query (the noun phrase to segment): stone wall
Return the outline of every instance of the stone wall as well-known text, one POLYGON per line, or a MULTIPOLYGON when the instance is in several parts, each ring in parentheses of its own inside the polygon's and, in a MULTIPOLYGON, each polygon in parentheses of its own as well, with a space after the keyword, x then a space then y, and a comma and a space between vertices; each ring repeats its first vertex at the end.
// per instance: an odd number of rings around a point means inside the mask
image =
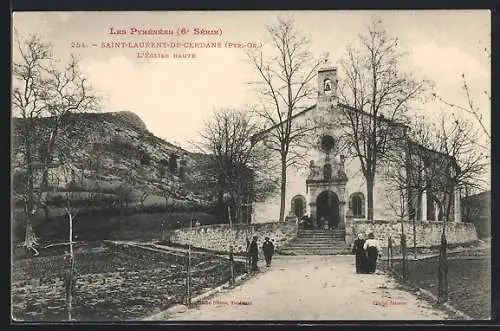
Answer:
POLYGON ((193 229, 186 228, 175 230, 173 234, 170 238, 171 243, 186 245, 190 244, 194 247, 223 252, 229 252, 231 244, 233 247, 233 252, 237 254, 242 254, 246 252, 246 239, 251 240, 254 235, 258 236, 258 245, 260 250, 266 236, 270 238, 277 250, 297 236, 297 225, 288 223, 258 223, 249 225, 241 224, 234 224, 231 229, 228 224, 209 225, 192 228, 193 229))
MULTIPOLYGON (((375 222, 363 220, 365 221, 357 221, 349 222, 346 228, 346 243, 350 245, 358 233, 364 233, 365 239, 369 232, 373 232, 376 239, 380 240, 383 247, 387 247, 388 241, 388 237, 391 236, 393 245, 400 247, 401 222, 376 220, 375 222)), ((431 247, 440 245, 443 222, 425 221, 416 221, 416 237, 417 247, 431 247)), ((478 240, 478 236, 474 224, 470 223, 462 223, 448 222, 446 226, 447 244, 462 244, 474 242, 478 240)), ((403 225, 407 240, 407 247, 413 247, 414 243, 413 230, 413 222, 409 221, 404 221, 403 225)))

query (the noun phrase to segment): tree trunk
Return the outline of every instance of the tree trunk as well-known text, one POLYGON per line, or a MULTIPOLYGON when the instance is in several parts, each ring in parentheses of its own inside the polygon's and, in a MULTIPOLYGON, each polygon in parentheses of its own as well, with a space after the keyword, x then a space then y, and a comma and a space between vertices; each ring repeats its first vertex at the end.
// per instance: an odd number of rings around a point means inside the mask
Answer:
POLYGON ((373 220, 374 216, 373 209, 373 198, 374 180, 374 176, 372 175, 368 175, 370 176, 366 176, 367 194, 367 219, 369 220, 373 220))
POLYGON ((73 223, 72 214, 70 209, 68 209, 69 223, 69 245, 70 255, 69 260, 70 258, 70 263, 67 286, 68 286, 67 291, 67 300, 68 316, 68 320, 72 320, 72 295, 74 279, 74 263, 73 240, 73 223))
POLYGON ((415 261, 417 258, 417 245, 416 228, 416 217, 414 217, 413 220, 413 241, 414 257, 415 261))
POLYGON ((241 178, 238 178, 237 185, 236 199, 235 210, 235 216, 237 223, 243 223, 242 220, 242 209, 241 204, 242 206, 241 189, 241 178))
POLYGON ((46 205, 43 206, 45 220, 48 221, 50 218, 50 208, 46 205))
POLYGON ((286 161, 287 160, 282 158, 281 165, 281 176, 280 197, 280 209, 279 222, 284 222, 286 198, 286 188, 287 176, 286 161))
POLYGON ((445 231, 445 226, 446 222, 443 222, 443 231, 441 237, 440 253, 439 257, 438 276, 438 303, 443 303, 448 300, 447 275, 447 243, 445 231))
POLYGON ((403 280, 406 280, 406 236, 404 231, 404 227, 403 218, 401 218, 401 237, 400 239, 401 243, 402 263, 402 274, 403 280))
POLYGON ((31 240, 33 233, 32 224, 34 204, 34 187, 33 174, 34 176, 33 168, 31 150, 31 145, 29 142, 29 137, 26 146, 26 159, 27 179, 27 190, 26 213, 26 217, 25 240, 26 245, 30 239, 31 240))

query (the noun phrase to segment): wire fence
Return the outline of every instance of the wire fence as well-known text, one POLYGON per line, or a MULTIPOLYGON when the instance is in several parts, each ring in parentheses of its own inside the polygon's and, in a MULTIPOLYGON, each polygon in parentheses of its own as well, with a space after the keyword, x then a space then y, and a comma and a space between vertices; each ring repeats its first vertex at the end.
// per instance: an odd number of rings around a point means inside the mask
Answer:
POLYGON ((224 256, 224 255, 212 253, 196 253, 189 249, 184 256, 185 273, 183 273, 185 284, 184 298, 182 303, 188 306, 194 305, 193 299, 197 296, 211 289, 222 285, 226 285, 230 287, 234 286, 237 278, 248 272, 248 259, 244 258, 236 258, 232 250, 224 256))
POLYGON ((177 304, 191 305, 196 302, 196 298, 210 290, 225 285, 234 286, 239 277, 247 273, 248 266, 246 257, 236 255, 231 251, 227 253, 203 252, 151 244, 107 241, 102 243, 78 244, 73 259, 55 249, 54 255, 27 260, 16 261, 13 272, 13 315, 20 319, 37 321, 54 320, 119 320, 139 318, 167 309, 177 304))
MULTIPOLYGON (((395 243, 391 236, 388 237, 386 250, 387 258, 383 266, 404 283, 415 286, 419 276, 415 274, 423 271, 418 269, 418 261, 416 252, 413 252, 415 258, 411 259, 408 259, 409 251, 405 233, 401 233, 399 241, 399 249, 395 249, 394 245, 395 243)), ((437 290, 437 297, 438 303, 444 303, 448 301, 448 282, 447 241, 445 232, 443 232, 441 236, 441 241, 438 248, 437 263, 430 264, 433 266, 430 272, 435 274, 435 283, 430 285, 432 287, 436 286, 437 290)), ((430 256, 435 259, 435 254, 430 256)))

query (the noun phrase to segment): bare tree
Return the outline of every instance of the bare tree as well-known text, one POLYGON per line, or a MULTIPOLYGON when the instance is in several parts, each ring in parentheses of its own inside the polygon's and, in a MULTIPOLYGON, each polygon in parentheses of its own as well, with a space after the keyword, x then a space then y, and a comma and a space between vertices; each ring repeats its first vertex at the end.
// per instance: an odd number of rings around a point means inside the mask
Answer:
POLYGON ((120 210, 120 215, 123 215, 123 210, 128 207, 128 205, 132 200, 133 188, 129 183, 125 182, 120 184, 115 188, 115 192, 120 210))
POLYGON ((442 116, 436 129, 436 149, 445 155, 449 156, 453 162, 448 162, 445 164, 440 164, 441 171, 444 171, 449 176, 443 176, 444 180, 436 182, 439 187, 442 194, 438 196, 444 209, 444 216, 445 222, 449 220, 455 192, 456 189, 461 189, 465 187, 481 189, 485 183, 481 177, 488 165, 489 161, 488 155, 482 150, 477 148, 476 142, 478 138, 479 134, 470 121, 460 119, 453 114, 447 114, 442 116))
POLYGON ((79 69, 77 57, 72 56, 67 65, 63 66, 54 59, 51 46, 34 35, 23 41, 16 32, 13 72, 12 107, 14 116, 20 117, 15 137, 19 142, 20 150, 22 154, 23 166, 26 170, 26 192, 24 200, 26 204, 27 220, 25 243, 29 246, 29 239, 34 236, 30 232, 33 217, 39 207, 46 207, 45 198, 49 183, 48 178, 48 172, 58 148, 58 139, 62 131, 71 132, 70 127, 76 124, 70 114, 78 112, 83 112, 96 109, 99 99, 90 87, 86 78, 79 69), (44 126, 40 127, 43 120, 44 126))
POLYGON ((236 110, 222 109, 214 112, 213 117, 206 122, 200 135, 202 141, 197 145, 201 151, 211 156, 210 163, 217 188, 217 194, 219 206, 224 205, 224 195, 229 196, 234 203, 236 220, 242 222, 242 205, 244 196, 253 198, 256 187, 255 172, 265 167, 266 159, 264 151, 257 146, 257 141, 252 138, 259 130, 254 119, 247 112, 236 110))
MULTIPOLYGON (((467 187, 482 187, 481 176, 487 167, 488 157, 483 150, 477 148, 476 142, 478 137, 478 132, 474 127, 470 121, 462 120, 458 118, 453 114, 443 114, 436 128, 435 143, 435 148, 448 157, 442 159, 445 161, 438 165, 440 173, 445 175, 434 181, 433 186, 437 187, 439 194, 434 194, 444 211, 439 260, 438 277, 438 298, 440 303, 447 301, 448 297, 447 274, 448 269, 447 260, 447 248, 446 225, 449 221, 452 206, 457 207, 454 203, 454 199, 460 199, 460 189, 467 187)), ((461 216, 461 210, 453 210, 461 216)))
MULTIPOLYGON (((460 189, 467 187, 478 187, 482 186, 481 177, 487 165, 488 158, 482 150, 477 148, 476 140, 478 136, 478 132, 474 127, 470 121, 463 120, 458 118, 453 114, 443 114, 435 129, 434 149, 447 157, 441 158, 442 162, 436 164, 437 170, 433 170, 442 175, 434 180, 432 184, 436 190, 434 196, 438 201, 444 212, 441 239, 438 274, 438 293, 439 303, 444 302, 448 300, 447 273, 447 248, 446 225, 449 221, 452 206, 457 207, 453 200, 460 198, 460 189)), ((461 210, 454 209, 454 212, 461 216, 461 210)))
MULTIPOLYGON (((387 194, 389 203, 401 218, 408 217, 413 221, 413 233, 414 253, 416 258, 416 220, 419 213, 423 219, 428 218, 419 207, 429 199, 436 203, 440 212, 436 220, 443 221, 443 242, 446 242, 445 227, 450 218, 451 210, 459 190, 465 187, 481 187, 481 177, 487 164, 487 158, 483 151, 477 149, 474 143, 478 134, 471 122, 457 119, 453 114, 443 114, 439 123, 427 124, 423 117, 419 117, 413 122, 411 134, 412 139, 406 139, 406 161, 403 165, 398 151, 387 152, 384 157, 387 162, 387 169, 383 174, 389 188, 387 194), (395 203, 400 200, 400 204, 395 203)), ((445 266, 441 266, 441 270, 446 270, 445 266)))
MULTIPOLYGON (((485 125, 483 116, 481 113, 480 108, 476 106, 471 96, 471 91, 464 74, 462 74, 463 83, 462 87, 465 92, 467 101, 467 105, 463 106, 453 103, 449 102, 445 100, 437 94, 433 93, 434 97, 451 108, 454 108, 465 112, 472 115, 480 126, 482 131, 487 138, 491 140, 491 134, 489 129, 485 125)), ((489 147, 482 144, 481 142, 477 141, 477 145, 485 150, 489 150, 489 147)), ((491 98, 486 91, 484 93, 491 102, 491 98)))
POLYGON ((77 200, 81 200, 83 196, 78 197, 78 192, 73 191, 77 184, 78 178, 77 174, 84 171, 77 167, 78 160, 68 151, 82 147, 85 141, 74 139, 65 141, 65 148, 60 148, 67 153, 61 153, 56 164, 54 164, 56 170, 52 173, 52 177, 55 177, 57 188, 61 190, 57 194, 62 194, 64 211, 68 219, 68 233, 67 242, 48 245, 43 248, 45 248, 56 245, 63 245, 68 247, 68 251, 66 251, 64 258, 67 262, 67 267, 63 273, 66 297, 67 311, 68 320, 73 320, 73 300, 76 292, 77 271, 75 265, 74 245, 77 238, 74 225, 81 209, 77 204, 77 200))
MULTIPOLYGON (((75 269, 74 242, 75 237, 74 234, 74 222, 78 214, 79 210, 73 206, 74 192, 70 189, 65 192, 65 204, 64 208, 65 212, 68 217, 68 244, 69 248, 68 263, 68 269, 65 280, 66 290, 67 309, 68 315, 68 320, 72 320, 72 312, 73 296, 75 295, 76 281, 75 269)), ((74 173, 75 169, 72 165, 67 163, 62 168, 61 176, 63 176, 67 178, 74 173)), ((74 178, 70 179, 74 181, 74 178)))
MULTIPOLYGON (((491 139, 491 133, 484 122, 483 114, 481 114, 481 110, 476 104, 472 97, 471 92, 471 88, 467 82, 466 75, 462 73, 461 77, 463 82, 462 87, 465 93, 467 104, 465 105, 461 105, 446 100, 434 91, 433 97, 453 109, 456 109, 472 115, 481 128, 484 135, 489 139, 491 139)), ((489 59, 491 59, 491 50, 488 48, 483 48, 484 51, 489 59)), ((489 151, 489 147, 484 145, 477 140, 477 145, 482 148, 489 151)), ((491 94, 487 91, 482 91, 489 101, 491 101, 491 94)))
POLYGON ((169 203, 169 199, 173 198, 174 190, 174 188, 167 184, 165 180, 160 181, 155 184, 156 189, 162 198, 163 197, 165 200, 165 206, 167 206, 168 208, 169 203))
POLYGON ((417 215, 422 212, 421 208, 423 192, 428 191, 429 193, 433 192, 433 188, 432 183, 443 174, 437 170, 442 161, 440 157, 436 158, 434 155, 443 156, 437 152, 430 149, 425 146, 431 146, 432 137, 433 139, 431 128, 422 116, 416 116, 412 122, 411 129, 411 133, 408 133, 409 128, 406 129, 404 136, 397 140, 390 150, 385 151, 384 156, 384 161, 379 168, 382 170, 382 178, 387 185, 386 195, 387 201, 390 207, 401 220, 411 220, 413 228, 413 242, 414 258, 417 259, 417 246, 416 229, 417 215))
POLYGON ((268 128, 260 137, 266 139, 268 148, 278 153, 280 158, 281 172, 280 192, 281 196, 279 222, 284 221, 285 209, 287 170, 290 166, 300 161, 300 153, 294 153, 296 147, 301 146, 305 138, 317 128, 311 123, 302 123, 292 120, 295 114, 304 108, 304 102, 316 96, 316 88, 312 85, 322 61, 315 61, 309 51, 310 41, 295 28, 293 19, 278 18, 277 24, 268 26, 267 30, 272 40, 272 54, 265 58, 262 50, 247 52, 248 58, 258 74, 260 80, 252 83, 256 85, 262 102, 260 109, 256 111, 268 128))
POLYGON ((367 35, 360 35, 360 48, 348 47, 346 56, 342 62, 345 78, 340 84, 339 93, 339 101, 351 107, 342 107, 344 114, 342 118, 353 156, 359 158, 361 169, 367 185, 367 218, 373 221, 373 190, 377 166, 387 146, 393 139, 393 127, 385 124, 392 122, 407 122, 406 114, 413 101, 422 96, 430 85, 428 81, 418 79, 401 71, 399 64, 404 54, 398 51, 399 42, 397 38, 389 37, 380 20, 374 20, 367 28, 367 35))
POLYGON ((144 204, 145 200, 149 197, 150 194, 149 189, 146 185, 142 188, 142 191, 140 195, 140 200, 141 208, 144 208, 144 204))

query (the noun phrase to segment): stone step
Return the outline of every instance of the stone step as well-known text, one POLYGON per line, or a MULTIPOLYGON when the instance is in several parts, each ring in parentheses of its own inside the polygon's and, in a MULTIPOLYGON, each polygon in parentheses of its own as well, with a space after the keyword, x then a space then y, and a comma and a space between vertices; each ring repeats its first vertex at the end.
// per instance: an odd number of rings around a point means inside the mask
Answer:
POLYGON ((343 230, 298 230, 297 233, 299 234, 303 233, 301 234, 343 234, 346 232, 343 230))
POLYGON ((301 230, 297 231, 298 234, 345 234, 345 231, 299 231, 301 230))
POLYGON ((344 235, 327 235, 309 234, 298 234, 297 237, 304 238, 343 238, 346 236, 344 235))
POLYGON ((340 246, 319 246, 315 247, 311 246, 293 246, 289 247, 283 248, 283 250, 347 250, 351 251, 346 247, 340 246))
POLYGON ((343 232, 297 232, 298 235, 345 235, 345 233, 343 232))
POLYGON ((290 243, 287 247, 299 247, 297 246, 306 247, 346 247, 347 249, 348 245, 344 242, 340 242, 322 243, 308 243, 296 242, 292 242, 294 243, 290 243))
POLYGON ((351 251, 346 249, 282 249, 279 253, 283 255, 352 255, 351 251))
POLYGON ((326 240, 307 240, 297 239, 293 241, 290 243, 299 243, 310 244, 308 243, 315 244, 328 244, 341 243, 345 243, 344 239, 340 239, 334 240, 330 239, 326 240))
POLYGON ((319 245, 320 246, 339 245, 345 245, 347 246, 345 242, 343 241, 330 241, 318 242, 300 241, 292 241, 294 242, 290 242, 289 245, 311 245, 315 246, 319 245))
POLYGON ((312 242, 317 241, 344 241, 345 239, 345 237, 305 237, 299 236, 301 237, 296 237, 296 240, 308 241, 312 242))
POLYGON ((297 237, 329 237, 327 238, 334 237, 345 237, 345 234, 297 234, 297 237))

